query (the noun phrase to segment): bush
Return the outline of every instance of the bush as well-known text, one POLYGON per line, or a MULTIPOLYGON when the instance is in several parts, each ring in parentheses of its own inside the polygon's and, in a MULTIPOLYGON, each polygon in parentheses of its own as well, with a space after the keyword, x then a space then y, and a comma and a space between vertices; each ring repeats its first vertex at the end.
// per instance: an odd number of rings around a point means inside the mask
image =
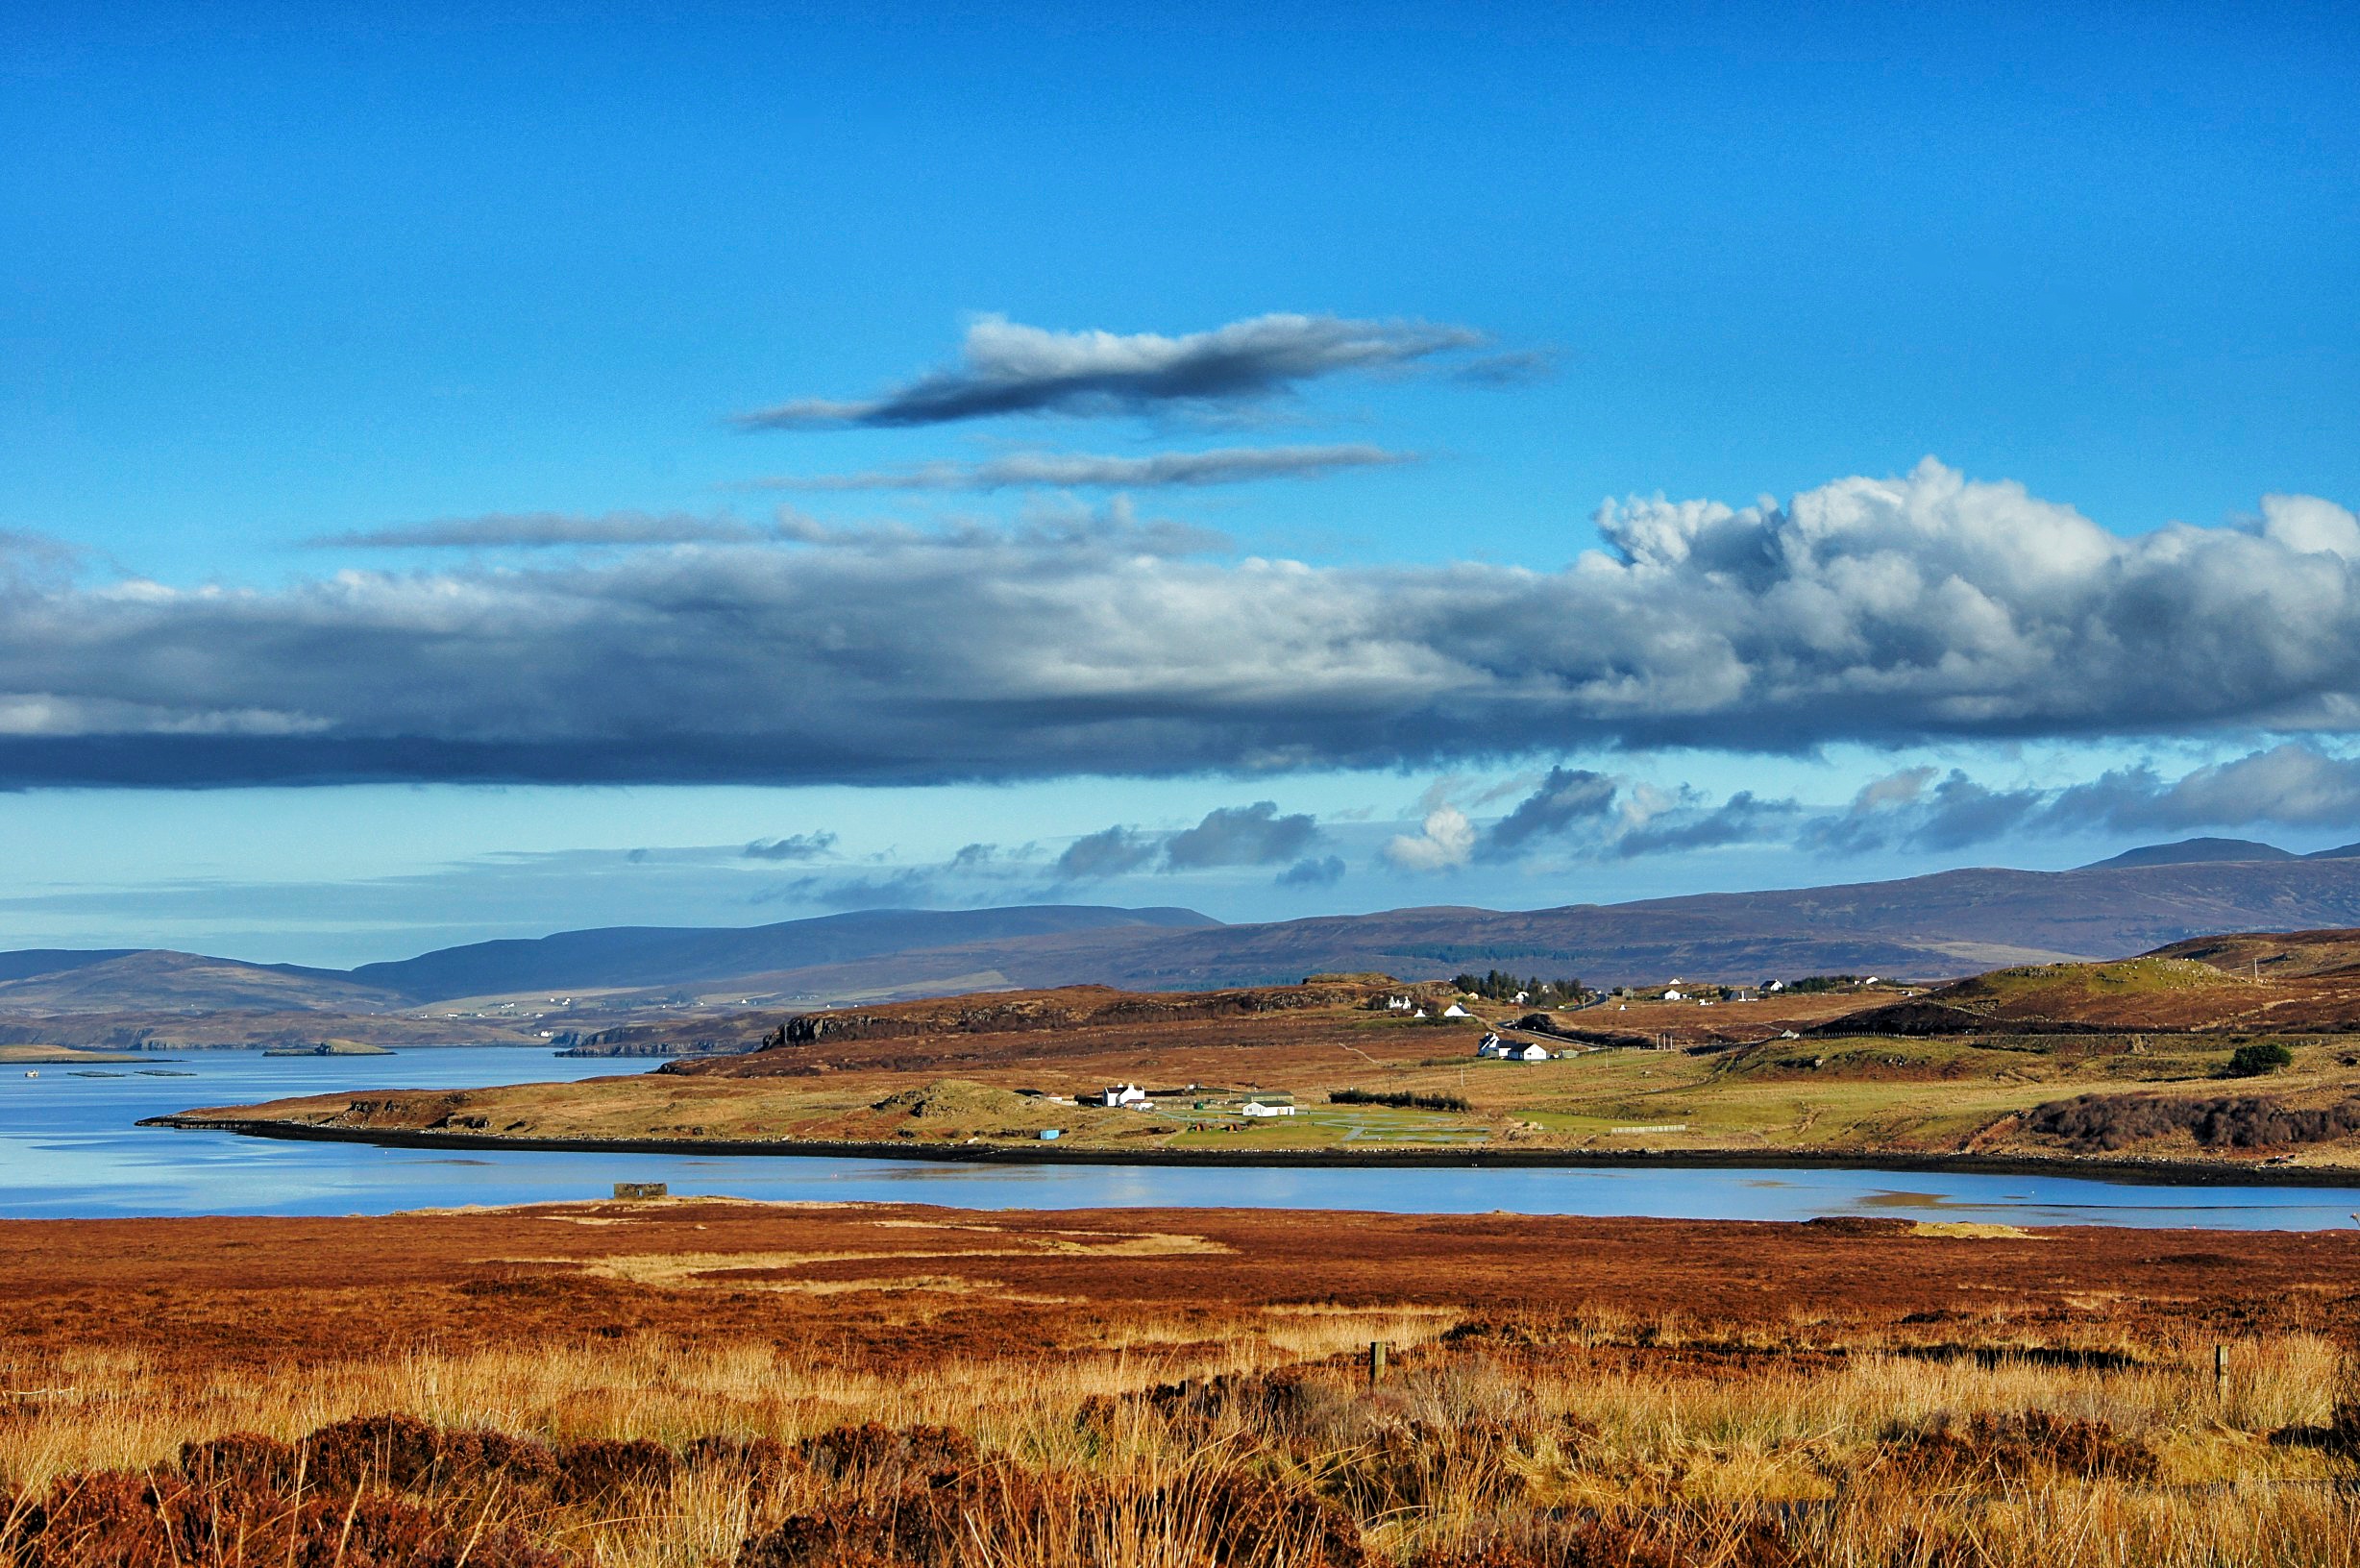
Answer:
POLYGON ((672 1449, 648 1438, 584 1440, 567 1446, 557 1454, 559 1498, 574 1502, 595 1501, 629 1487, 661 1488, 670 1485, 678 1466, 672 1449))
POLYGON ((2267 1095, 2248 1095, 2191 1100, 2138 1094, 2094 1094, 2037 1106, 2026 1118, 2029 1131, 2057 1138, 2077 1152, 2110 1152, 2185 1129, 2200 1147, 2267 1148, 2330 1141, 2360 1131, 2360 1099, 2323 1108, 2298 1109, 2267 1095))
POLYGON ((1349 1088, 1329 1092, 1330 1103, 1345 1105, 1375 1105, 1403 1109, 1416 1109, 1446 1113, 1464 1113, 1471 1109, 1469 1102, 1462 1095, 1450 1092, 1375 1091, 1349 1088))
POLYGON ((2246 1077, 2260 1076, 2284 1068, 2293 1063, 2292 1053, 2282 1044, 2273 1041, 2241 1045, 2234 1050, 2229 1061, 2228 1071, 2231 1076, 2246 1077))
POLYGON ((402 1490, 420 1483, 433 1471, 438 1456, 438 1434, 430 1425, 398 1412, 356 1416, 315 1431, 303 1442, 308 1458, 305 1467, 309 1482, 329 1489, 349 1492, 375 1482, 402 1490))
POLYGON ((1890 1463, 1911 1481, 1948 1484, 2017 1481, 2045 1474, 2151 1482, 2159 1472, 2157 1458, 2145 1443, 2120 1434, 2105 1421, 2072 1419, 2040 1409, 2014 1414, 1977 1413, 1961 1427, 1939 1421, 1930 1430, 1895 1433, 1883 1444, 1890 1463))

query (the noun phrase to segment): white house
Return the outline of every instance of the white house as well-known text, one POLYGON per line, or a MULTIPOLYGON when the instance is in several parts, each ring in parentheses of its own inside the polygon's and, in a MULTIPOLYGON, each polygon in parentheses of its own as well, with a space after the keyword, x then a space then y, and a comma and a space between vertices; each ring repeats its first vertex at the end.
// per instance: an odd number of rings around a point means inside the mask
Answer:
POLYGON ((1537 1043, 1526 1043, 1520 1046, 1511 1044, 1505 1047, 1504 1054, 1508 1059, 1529 1062, 1540 1062, 1550 1060, 1550 1053, 1537 1043))
POLYGON ((1455 1001, 1443 1010, 1441 1017, 1448 1018, 1463 1018, 1470 1016, 1464 1008, 1455 1001))
POLYGON ((1780 992, 1785 991, 1783 980, 1771 980, 1763 989, 1770 992, 1780 992))
POLYGON ((1523 991, 1518 991, 1513 997, 1516 1005, 1526 1005, 1530 998, 1530 992, 1523 991))
POLYGON ((1292 1104, 1267 1104, 1249 1100, 1240 1110, 1241 1115, 1248 1117, 1266 1118, 1295 1115, 1297 1108, 1292 1104))
POLYGON ((1388 996, 1385 1006, 1389 1012, 1409 1012, 1414 1005, 1411 998, 1404 996, 1388 996))
POLYGON ((1122 1107, 1143 1105, 1148 1102, 1148 1095, 1134 1083, 1119 1086, 1111 1086, 1103 1090, 1098 1103, 1106 1107, 1122 1107))
POLYGON ((1424 1009, 1421 1007, 1414 1010, 1412 1017, 1417 1019, 1424 1019, 1427 1016, 1424 1009))
POLYGON ((1477 1054, 1481 1057, 1488 1058, 1502 1055, 1506 1048, 1500 1037, 1494 1032, 1487 1032, 1480 1042, 1477 1054))
POLYGON ((1665 1001, 1681 1001, 1685 999, 1683 992, 1675 989, 1667 989, 1662 994, 1661 999, 1665 1001))

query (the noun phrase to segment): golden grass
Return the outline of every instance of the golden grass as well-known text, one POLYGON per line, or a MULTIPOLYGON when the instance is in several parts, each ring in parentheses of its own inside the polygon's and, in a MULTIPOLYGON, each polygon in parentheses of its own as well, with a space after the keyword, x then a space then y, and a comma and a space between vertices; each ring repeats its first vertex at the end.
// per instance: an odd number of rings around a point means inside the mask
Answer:
MULTIPOLYGON (((1446 1338, 1458 1316, 1433 1308, 1298 1307, 1118 1317, 1076 1350, 938 1362, 920 1374, 850 1370, 813 1349, 644 1336, 354 1359, 260 1376, 115 1351, 0 1355, 0 1482, 24 1499, 81 1472, 170 1466, 182 1443, 245 1430, 290 1441, 354 1414, 394 1411, 448 1429, 488 1427, 560 1442, 642 1436, 676 1446, 711 1434, 796 1443, 856 1423, 956 1429, 975 1444, 952 1562, 1166 1568, 1326 1562, 1295 1515, 1247 1541, 1231 1516, 1244 1482, 1343 1509, 1373 1562, 1448 1559, 1495 1542, 1502 1565, 1561 1560, 1517 1551, 1518 1532, 1628 1525, 1668 1563, 1900 1568, 2292 1565, 2360 1568, 2360 1507, 2330 1433, 2352 1401, 2355 1361, 2344 1347, 2308 1334, 2233 1341, 2220 1380, 2209 1339, 2127 1340, 2118 1329, 2015 1343, 2004 1319, 1969 1327, 1962 1342, 1919 1342, 1808 1314, 1753 1332, 1596 1308, 1565 1320, 1490 1323, 1446 1338), (2015 1458, 2015 1470, 1911 1471, 1911 1443, 1930 1433, 1997 1431, 2032 1417, 2085 1432, 2151 1466, 2134 1479, 2015 1458), (1371 1340, 1387 1341, 1396 1370, 1372 1389, 1360 1358, 1371 1340), (1788 1556, 1761 1556, 1765 1529, 1788 1556)), ((676 1568, 726 1563, 781 1519, 881 1503, 880 1481, 798 1470, 772 1483, 691 1465, 645 1499, 530 1514, 540 1539, 606 1568, 676 1568)))

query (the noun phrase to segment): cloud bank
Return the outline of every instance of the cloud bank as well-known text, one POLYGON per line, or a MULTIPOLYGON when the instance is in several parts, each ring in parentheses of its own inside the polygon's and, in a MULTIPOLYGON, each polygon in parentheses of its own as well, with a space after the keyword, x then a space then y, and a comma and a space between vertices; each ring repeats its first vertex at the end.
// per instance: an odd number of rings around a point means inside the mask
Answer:
POLYGON ((907 782, 1430 765, 1612 746, 1796 751, 1835 742, 2360 730, 2360 519, 2324 500, 2271 496, 2251 523, 2120 537, 2011 483, 1976 483, 1930 460, 1901 478, 1842 478, 1778 506, 1631 500, 1597 515, 1608 547, 1551 573, 1477 563, 1346 568, 1191 556, 1186 537, 1123 520, 1052 530, 800 531, 779 544, 708 545, 406 574, 354 570, 271 591, 0 577, 0 784, 216 785, 355 780, 907 782))
POLYGON ((973 463, 937 462, 905 469, 755 481, 754 488, 817 491, 950 491, 982 493, 1016 487, 1120 488, 1201 487, 1276 478, 1314 478, 1351 469, 1394 466, 1417 461, 1416 455, 1364 444, 1221 449, 1135 456, 1048 453, 1019 453, 973 463))
POLYGON ((1281 815, 1274 801, 1263 800, 1246 806, 1214 808, 1195 826, 1160 836, 1121 823, 1076 840, 1059 858, 1050 872, 1055 883, 1100 879, 1141 870, 1160 857, 1162 873, 1297 863, 1287 874, 1301 880, 1333 880, 1343 869, 1339 861, 1333 873, 1305 855, 1321 838, 1316 820, 1309 814, 1281 815))
POLYGON ((959 361, 869 399, 848 401, 806 398, 739 416, 735 422, 749 430, 838 427, 907 428, 1014 414, 1136 414, 1168 407, 1232 404, 1266 398, 1311 380, 1341 373, 1390 369, 1488 341, 1484 333, 1467 328, 1413 321, 1376 321, 1281 313, 1244 319, 1209 331, 1179 335, 1049 331, 986 315, 968 328, 959 361))
POLYGON ((2360 838, 2360 760, 2330 755, 2310 744, 2288 742, 2168 778, 2147 764, 2109 772, 2088 782, 2058 789, 1995 789, 1955 771, 1938 777, 1930 767, 1906 770, 1864 786, 1847 812, 1808 823, 1800 841, 1807 847, 1854 850, 1889 846, 1943 850, 1961 848, 2019 833, 2062 834, 2096 832, 2159 834, 2262 825, 2347 832, 2360 838))

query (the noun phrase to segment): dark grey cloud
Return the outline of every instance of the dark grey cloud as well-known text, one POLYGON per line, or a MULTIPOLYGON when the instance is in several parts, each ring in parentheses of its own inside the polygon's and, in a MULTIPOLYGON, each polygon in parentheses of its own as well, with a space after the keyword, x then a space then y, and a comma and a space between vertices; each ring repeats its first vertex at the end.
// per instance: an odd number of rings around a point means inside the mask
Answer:
POLYGON ((1938 850, 1951 850, 1991 841, 2021 828, 2039 810, 2043 802, 2042 793, 2034 790, 1994 790, 1955 771, 1928 792, 1920 819, 1905 840, 1911 846, 1938 850))
POLYGON ((2360 832, 2360 760, 2331 756, 2311 744, 2288 742, 2167 778, 2150 763, 2113 770, 2088 782, 2059 789, 1993 789, 1955 770, 1935 781, 1935 769, 1915 768, 1871 782, 1845 812, 1806 825, 1799 842, 1807 847, 1850 852, 1891 845, 1949 851, 2019 833, 2163 833, 2268 825, 2360 832))
POLYGON ((935 871, 924 868, 911 868, 882 875, 836 877, 804 876, 756 894, 750 901, 755 904, 786 903, 844 911, 874 909, 929 908, 939 902, 940 889, 935 871))
POLYGON ((1623 858, 1716 846, 1735 843, 1763 842, 1779 838, 1793 823, 1798 809, 1793 801, 1758 799, 1751 792, 1740 792, 1711 810, 1675 810, 1627 830, 1614 841, 1613 853, 1623 858))
POLYGON ((795 862, 815 860, 828 853, 837 842, 837 835, 831 831, 819 831, 766 840, 756 840, 746 845, 741 852, 744 857, 767 861, 795 862))
POLYGON ((2059 826, 2096 825, 2119 829, 2159 830, 2265 823, 2360 831, 2360 760, 2329 756, 2307 745, 2287 743, 2165 780, 2148 766, 2116 771, 2059 794, 2045 815, 2059 826))
POLYGON ((1177 405, 1215 405, 1259 400, 1320 376, 1398 368, 1443 353, 1479 347, 1487 335, 1467 328, 1413 321, 1376 321, 1293 314, 1268 314, 1185 335, 1050 331, 987 315, 969 327, 958 365, 935 370, 873 398, 846 401, 806 398, 737 417, 744 429, 766 429, 837 426, 910 427, 1012 414, 1053 412, 1072 414, 1135 413, 1177 405))
POLYGON ((619 512, 590 516, 555 513, 495 514, 319 536, 304 541, 308 547, 378 549, 515 548, 534 549, 587 545, 632 545, 749 542, 770 536, 768 531, 735 520, 676 514, 619 512))
POLYGON ((1159 847, 1153 838, 1127 826, 1119 824, 1076 840, 1059 856, 1050 872, 1054 881, 1067 882, 1106 878, 1136 870, 1153 859, 1159 847))
POLYGON ((1616 792, 1616 781, 1607 775, 1591 771, 1553 767, 1539 785, 1506 816, 1486 828, 1476 843, 1475 859, 1494 861, 1509 858, 1536 840, 1559 835, 1578 824, 1599 821, 1611 811, 1616 792))
POLYGON ((2011 484, 1974 484, 1930 462, 1901 479, 1842 479, 1776 508, 1634 501, 1600 515, 1610 548, 1552 573, 1477 563, 1336 568, 1199 556, 1119 511, 1062 529, 837 532, 807 524, 781 544, 689 547, 406 573, 353 571, 269 590, 0 580, 0 785, 118 784, 169 787, 366 780, 871 783, 1357 767, 1422 768, 1616 745, 1797 752, 1832 742, 2344 733, 2360 729, 2360 520, 2323 502, 2272 496, 2255 524, 2116 536, 2011 484))
POLYGON ((1300 858, 1320 837, 1316 821, 1311 815, 1280 815, 1274 802, 1266 800, 1243 806, 1213 809, 1193 827, 1163 835, 1120 823, 1074 841, 1055 862, 1050 873, 1054 883, 1097 879, 1142 870, 1160 859, 1154 870, 1165 872, 1222 868, 1280 865, 1300 858))
POLYGON ((1204 487, 1276 478, 1315 478, 1352 469, 1397 466, 1417 461, 1419 456, 1365 443, 1222 449, 1129 456, 1072 453, 1018 453, 971 463, 942 461, 903 469, 758 480, 753 488, 820 491, 937 491, 984 492, 1021 487, 1112 488, 1204 487))
POLYGON ((1329 856, 1317 859, 1306 858, 1289 867, 1274 879, 1277 885, 1287 887, 1316 887, 1332 885, 1342 877, 1346 870, 1345 864, 1340 857, 1329 856))
POLYGON ((1280 815, 1274 802, 1266 800, 1246 806, 1214 809, 1194 827, 1172 834, 1164 841, 1165 869, 1176 870, 1224 867, 1275 865, 1299 858, 1318 837, 1317 821, 1310 815, 1280 815))
POLYGON ((1862 788, 1845 812, 1803 824, 1797 843, 1811 849, 1848 853, 1890 846, 1947 851, 1988 842, 2023 827, 2041 825, 2054 796, 2035 789, 1996 790, 1954 769, 1946 777, 1930 767, 1915 767, 1874 780, 1862 788))

